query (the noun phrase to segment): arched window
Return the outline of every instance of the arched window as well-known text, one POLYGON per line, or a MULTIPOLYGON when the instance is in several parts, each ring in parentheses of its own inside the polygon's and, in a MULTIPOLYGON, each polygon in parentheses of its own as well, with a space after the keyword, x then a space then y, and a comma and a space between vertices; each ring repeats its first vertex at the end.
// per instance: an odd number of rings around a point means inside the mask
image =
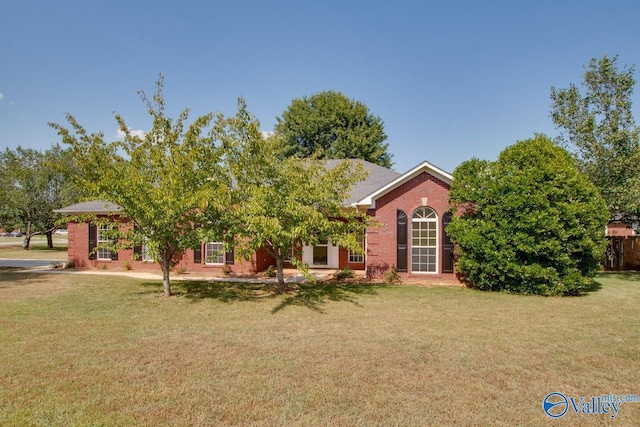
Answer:
POLYGON ((411 226, 411 236, 412 240, 411 249, 411 268, 412 272, 437 273, 438 231, 438 221, 436 213, 432 208, 422 207, 413 212, 411 226))

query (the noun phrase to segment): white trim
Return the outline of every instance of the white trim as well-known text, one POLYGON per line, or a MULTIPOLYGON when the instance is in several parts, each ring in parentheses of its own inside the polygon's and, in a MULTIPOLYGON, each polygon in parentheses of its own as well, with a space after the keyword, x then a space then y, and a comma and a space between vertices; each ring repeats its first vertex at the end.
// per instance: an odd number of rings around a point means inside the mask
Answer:
POLYGON ((430 207, 419 207, 411 214, 410 229, 410 242, 411 242, 409 254, 410 259, 409 270, 412 274, 438 274, 439 270, 441 245, 440 240, 440 234, 439 230, 440 226, 440 219, 436 211, 430 207), (414 223, 435 223, 435 246, 420 246, 414 247, 413 243, 414 237, 413 238, 414 223), (435 256, 434 271, 414 271, 413 266, 413 249, 433 249, 435 252, 435 256), (434 213, 434 217, 423 217, 415 218, 416 212, 422 209, 427 209, 434 213))
MULTIPOLYGON (((102 247, 96 250, 96 260, 103 261, 112 261, 112 253, 110 249, 102 247)), ((101 232, 109 232, 109 225, 99 225, 96 229, 96 246, 100 246, 101 243, 109 243, 111 239, 101 239, 101 232)))
POLYGON ((339 247, 334 245, 329 238, 326 243, 319 243, 315 245, 307 243, 303 245, 302 250, 302 262, 307 264, 310 268, 330 268, 334 269, 339 267, 339 247), (313 264, 313 252, 314 246, 323 246, 327 247, 327 264, 313 264))
POLYGON ((204 265, 225 265, 225 254, 223 251, 223 242, 209 242, 204 245, 204 265), (209 245, 219 245, 220 249, 216 250, 211 246, 211 255, 209 255, 209 245), (214 258, 216 260, 221 257, 223 262, 213 262, 214 258))
POLYGON ((366 196, 362 199, 351 204, 354 207, 360 207, 375 208, 375 201, 382 196, 395 189, 406 182, 424 172, 425 172, 437 178, 450 185, 453 180, 453 176, 450 174, 426 161, 424 161, 418 165, 389 183, 366 196))

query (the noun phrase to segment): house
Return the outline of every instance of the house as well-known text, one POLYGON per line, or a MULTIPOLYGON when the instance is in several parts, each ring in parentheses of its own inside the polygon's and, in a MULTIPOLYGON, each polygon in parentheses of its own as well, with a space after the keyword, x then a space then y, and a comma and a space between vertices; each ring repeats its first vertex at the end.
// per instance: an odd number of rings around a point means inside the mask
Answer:
MULTIPOLYGON (((355 270, 365 270, 368 277, 382 277, 389 269, 396 268, 401 276, 413 276, 425 278, 454 279, 453 245, 445 229, 451 218, 448 201, 452 175, 425 161, 405 173, 401 173, 361 160, 350 160, 361 163, 369 172, 369 177, 354 187, 350 198, 344 201, 345 207, 359 209, 375 219, 379 226, 370 227, 362 238, 364 254, 354 253, 332 244, 331 240, 315 245, 306 244, 301 247, 302 261, 312 268, 338 269, 349 266, 355 270)), ((70 222, 67 227, 69 243, 68 260, 80 268, 105 268, 123 267, 125 262, 137 269, 159 269, 158 265, 148 258, 144 246, 130 250, 119 250, 116 254, 104 249, 94 250, 101 240, 99 227, 90 224, 70 222)), ((249 261, 236 260, 233 252, 222 254, 220 243, 203 243, 200 249, 187 251, 178 267, 190 272, 220 273, 223 268, 239 274, 260 272, 275 264, 275 260, 264 250, 258 250, 249 261)), ((67 215, 78 215, 90 213, 119 220, 120 207, 99 200, 75 204, 55 211, 67 215)), ((327 160, 327 168, 333 168, 340 160, 327 160)))

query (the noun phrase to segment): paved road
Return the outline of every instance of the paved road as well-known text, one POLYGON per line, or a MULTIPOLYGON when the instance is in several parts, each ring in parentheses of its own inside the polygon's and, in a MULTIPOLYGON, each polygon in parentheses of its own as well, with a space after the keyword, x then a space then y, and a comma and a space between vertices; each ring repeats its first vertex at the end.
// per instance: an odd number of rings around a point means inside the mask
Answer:
POLYGON ((30 268, 34 268, 49 267, 52 262, 62 263, 65 261, 57 260, 24 260, 8 259, 4 259, 0 258, 0 267, 30 268))

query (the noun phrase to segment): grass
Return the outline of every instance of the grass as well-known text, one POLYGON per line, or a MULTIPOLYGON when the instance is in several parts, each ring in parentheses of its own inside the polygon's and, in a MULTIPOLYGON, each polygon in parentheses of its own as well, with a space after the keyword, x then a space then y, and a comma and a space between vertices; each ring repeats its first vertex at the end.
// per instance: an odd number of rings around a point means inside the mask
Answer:
MULTIPOLYGON (((174 282, 177 297, 161 298, 161 283, 112 276, 26 273, 7 270, 0 272, 0 410, 0 425, 443 425, 529 425, 552 424, 541 408, 542 400, 551 391, 587 397, 605 394, 640 394, 640 312, 640 274, 602 274, 592 292, 577 298, 542 298, 480 292, 462 288, 333 284, 301 287, 298 291, 277 297, 261 284, 174 282)), ((614 423, 621 425, 636 425, 640 419, 640 403, 624 403, 614 423)), ((611 424, 608 416, 566 414, 562 421, 574 425, 611 424)))
POLYGON ((48 248, 47 243, 46 236, 38 236, 32 238, 30 244, 30 250, 26 251, 22 249, 23 237, 18 238, 6 237, 0 237, 0 258, 15 259, 25 259, 38 260, 47 259, 65 261, 67 258, 67 236, 54 235, 53 240, 54 248, 48 248))

